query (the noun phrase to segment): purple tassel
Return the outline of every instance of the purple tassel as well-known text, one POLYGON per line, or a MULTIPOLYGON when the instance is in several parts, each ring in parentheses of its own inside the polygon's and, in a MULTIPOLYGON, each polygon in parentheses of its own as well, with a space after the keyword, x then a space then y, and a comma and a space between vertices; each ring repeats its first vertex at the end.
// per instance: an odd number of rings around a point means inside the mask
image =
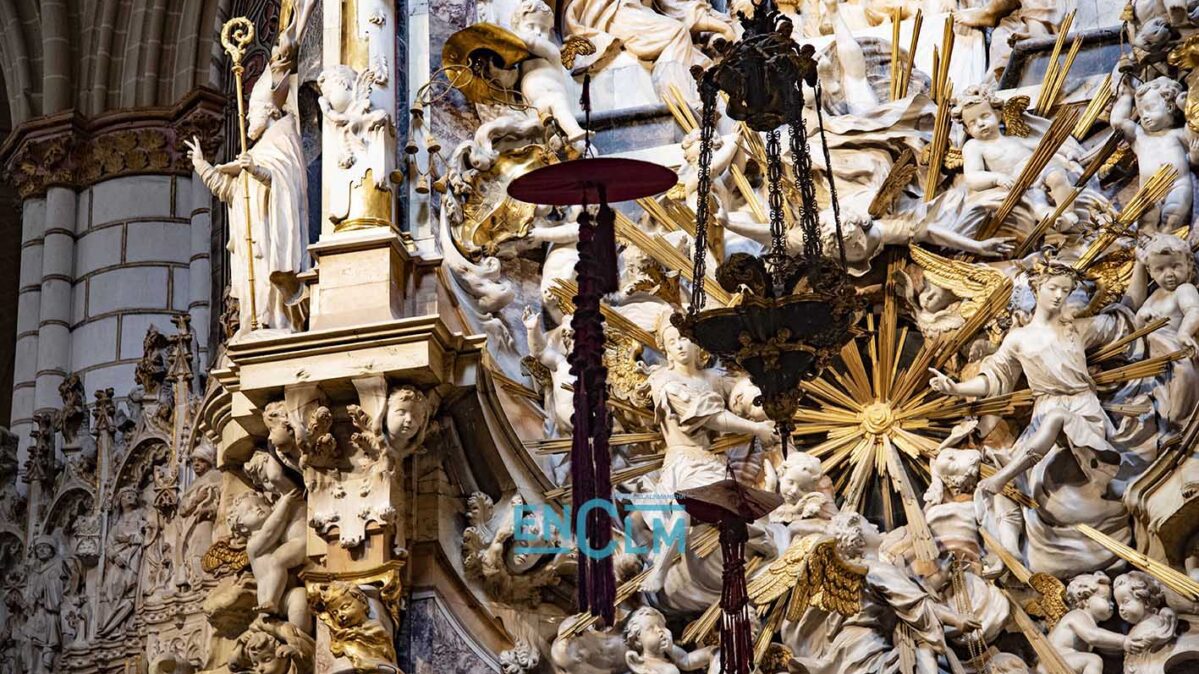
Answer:
POLYGON ((721 547, 723 559, 721 608, 722 616, 720 637, 721 669, 722 674, 749 674, 753 655, 752 637, 744 562, 744 548, 749 536, 746 523, 739 519, 724 519, 719 525, 721 547))
MULTIPOLYGON (((574 347, 569 359, 572 374, 576 377, 574 389, 573 437, 571 449, 572 512, 576 516, 588 502, 594 500, 611 501, 611 486, 609 441, 611 425, 607 410, 606 370, 603 364, 605 341, 600 301, 608 281, 615 282, 614 233, 612 240, 611 269, 607 268, 602 241, 597 241, 597 230, 602 230, 605 213, 611 229, 615 214, 605 206, 601 206, 599 227, 595 225, 586 208, 580 216, 579 257, 577 265, 578 293, 574 299, 576 309, 571 324, 574 331, 574 347)), ((610 626, 615 623, 615 582, 612 554, 588 555, 580 551, 578 558, 578 601, 580 611, 588 611, 610 626)), ((602 507, 589 510, 582 532, 575 533, 585 539, 591 551, 605 551, 612 540, 611 516, 602 507)))

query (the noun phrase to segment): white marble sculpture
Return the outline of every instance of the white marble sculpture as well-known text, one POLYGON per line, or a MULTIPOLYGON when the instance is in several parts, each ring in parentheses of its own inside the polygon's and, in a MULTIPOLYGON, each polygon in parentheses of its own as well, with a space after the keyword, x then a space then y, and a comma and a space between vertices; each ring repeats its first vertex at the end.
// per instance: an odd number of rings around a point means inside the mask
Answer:
POLYGON ((187 142, 195 172, 216 197, 228 205, 232 297, 239 299, 241 332, 248 332, 255 318, 260 327, 293 332, 304 328, 291 322, 288 305, 297 299, 284 290, 297 287, 293 277, 308 268, 307 176, 298 120, 286 107, 287 86, 285 82, 275 86, 271 75, 259 78, 250 94, 247 111, 247 135, 253 145, 233 162, 214 166, 205 159, 199 138, 187 142), (249 259, 254 260, 254 301, 258 316, 250 316, 249 259), (247 242, 247 217, 251 242, 247 242))
POLYGON ((373 85, 387 82, 388 71, 383 64, 378 64, 359 73, 348 65, 334 65, 324 70, 316 81, 322 95, 318 100, 324 118, 331 123, 340 135, 342 152, 337 161, 339 167, 345 169, 354 166, 371 141, 371 134, 386 133, 390 119, 388 111, 373 108, 370 96, 373 85))
POLYGON ((1127 83, 1121 85, 1119 96, 1111 112, 1111 125, 1123 135, 1139 159, 1138 163, 1142 185, 1161 165, 1170 165, 1178 172, 1178 176, 1159 208, 1152 208, 1142 217, 1141 225, 1149 231, 1159 230, 1169 232, 1190 224, 1194 187, 1191 166, 1199 163, 1199 139, 1178 122, 1179 102, 1185 92, 1181 84, 1166 77, 1160 77, 1138 85, 1135 90, 1127 83))
POLYGON ((522 0, 511 18, 511 23, 514 33, 523 40, 533 57, 520 63, 520 91, 526 102, 534 108, 543 120, 552 119, 565 135, 568 143, 574 144, 583 140, 586 134, 575 118, 568 97, 567 73, 563 67, 561 50, 553 39, 554 19, 553 10, 541 0, 522 0))
POLYGON ((1063 616, 1049 633, 1049 640, 1076 674, 1101 674, 1103 670, 1103 659, 1095 650, 1119 653, 1126 650, 1139 650, 1147 639, 1113 632, 1098 625, 1113 615, 1111 580, 1103 572, 1078 575, 1071 580, 1066 589, 1066 601, 1071 610, 1063 616))
POLYGON ((625 657, 629 670, 635 674, 678 674, 683 671, 693 671, 706 668, 713 659, 714 647, 708 646, 689 652, 677 645, 662 613, 651 607, 642 607, 633 612, 626 620, 624 634, 628 650, 625 657))

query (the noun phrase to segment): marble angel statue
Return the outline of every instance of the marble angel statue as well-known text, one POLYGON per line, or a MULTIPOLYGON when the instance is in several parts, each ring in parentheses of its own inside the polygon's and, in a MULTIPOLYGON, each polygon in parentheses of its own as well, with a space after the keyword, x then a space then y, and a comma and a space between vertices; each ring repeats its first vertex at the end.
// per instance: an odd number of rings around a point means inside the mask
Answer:
POLYGON ((1191 356, 1172 362, 1167 372, 1152 381, 1152 396, 1156 414, 1167 422, 1167 428, 1158 429, 1159 432, 1170 433, 1179 431, 1199 404, 1199 372, 1196 368, 1196 357, 1199 353, 1199 292, 1195 285, 1195 263, 1190 246, 1176 235, 1153 232, 1138 244, 1132 278, 1124 297, 1124 303, 1134 310, 1136 327, 1143 327, 1157 319, 1167 318, 1169 323, 1146 336, 1148 357, 1166 356, 1183 349, 1192 349, 1191 356), (1156 287, 1150 293, 1150 280, 1156 287))
POLYGON ((585 139, 586 133, 575 117, 568 98, 567 72, 563 66, 563 52, 554 40, 554 12, 543 0, 521 0, 512 14, 511 21, 513 32, 523 40, 532 57, 520 63, 520 91, 526 103, 534 107, 543 122, 552 119, 565 136, 568 143, 573 145, 585 139))
MULTIPOLYGON (((1142 650, 1148 640, 1146 636, 1125 635, 1103 628, 1098 624, 1112 618, 1113 612, 1111 580, 1102 572, 1080 574, 1072 579, 1066 587, 1066 602, 1070 609, 1057 623, 1048 635, 1049 642, 1055 646, 1067 664, 1078 674, 1102 674, 1104 669, 1102 657, 1095 650, 1118 654, 1127 650, 1142 650)), ((1043 674, 1048 671, 1042 666, 1037 670, 1043 674)))
POLYGON ((186 142, 195 172, 204 183, 228 208, 230 240, 232 296, 239 300, 241 334, 248 332, 256 321, 259 327, 294 332, 304 328, 292 322, 295 289, 301 287, 294 278, 308 267, 307 163, 304 157, 297 115, 287 109, 289 78, 283 75, 278 82, 270 70, 257 81, 250 94, 246 113, 247 137, 254 144, 233 162, 214 166, 205 159, 200 141, 195 137, 186 142), (254 269, 254 304, 258 315, 251 316, 249 265, 252 256, 254 269), (247 242, 247 217, 253 244, 247 242), (248 193, 249 210, 244 204, 248 193))
POLYGON ((1040 259, 1028 276, 1036 297, 1035 313, 1025 325, 1009 330, 998 350, 981 363, 979 374, 960 383, 934 370, 929 386, 943 395, 985 397, 1011 392, 1022 374, 1035 397, 1031 420, 1018 440, 1015 456, 992 476, 978 483, 983 494, 996 494, 1010 482, 1031 469, 1027 486, 1040 508, 1026 512, 1029 564, 1034 571, 1077 571, 1103 567, 1104 560, 1112 560, 1111 553, 1075 533, 1069 525, 1084 522, 1120 539, 1128 541, 1127 513, 1108 488, 1121 463, 1121 455, 1109 438, 1115 431, 1096 394, 1096 387, 1087 369, 1086 349, 1110 343, 1128 327, 1118 314, 1103 314, 1088 318, 1071 318, 1064 312, 1066 300, 1078 283, 1077 271, 1055 260, 1040 259))
POLYGON ((260 616, 250 624, 249 628, 237 638, 227 663, 230 672, 245 672, 251 674, 305 674, 315 670, 315 641, 303 630, 290 623, 260 616))
MULTIPOLYGON (((1184 89, 1180 83, 1167 77, 1159 77, 1136 86, 1135 92, 1127 81, 1121 83, 1119 95, 1111 111, 1111 124, 1130 144, 1138 159, 1139 177, 1142 184, 1162 165, 1171 165, 1179 174, 1160 207, 1150 208, 1141 219, 1142 229, 1149 231, 1159 230, 1168 232, 1190 224, 1195 183, 1191 170, 1192 166, 1199 164, 1199 138, 1193 137, 1181 119, 1180 101, 1184 98, 1184 89)), ((1191 233, 1191 243, 1199 241, 1199 236, 1191 233)))
POLYGON ((913 637, 917 674, 937 674, 937 654, 944 649, 944 626, 951 625, 961 629, 978 629, 979 623, 939 603, 902 568, 866 555, 874 527, 858 513, 844 510, 832 519, 825 534, 816 534, 792 541, 786 552, 750 582, 748 589, 751 600, 760 607, 776 601, 789 602, 781 633, 783 644, 792 650, 797 661, 812 674, 866 674, 896 670, 901 656, 886 626, 902 624, 913 637))
MULTIPOLYGON (((663 316, 656 334, 661 352, 665 355, 666 363, 651 370, 648 381, 658 424, 666 446, 664 460, 655 488, 655 493, 672 494, 680 490, 704 485, 724 479, 728 469, 724 459, 710 450, 713 433, 748 434, 764 444, 772 443, 776 433, 771 422, 745 419, 728 410, 724 394, 726 386, 725 376, 721 371, 706 367, 702 351, 663 316)), ((654 556, 652 574, 643 586, 646 591, 657 591, 666 582, 673 555, 666 551, 654 556)), ((682 518, 685 528, 690 525, 687 513, 660 513, 650 523, 670 531, 675 518, 682 518)), ((711 599, 705 596, 694 603, 696 608, 705 608, 711 599)), ((674 602, 684 593, 668 593, 674 602)), ((715 587, 718 593, 719 582, 716 578, 715 587)))
MULTIPOLYGON (((963 177, 967 192, 987 211, 995 210, 1004 199, 1034 151, 1037 141, 1027 123, 1020 119, 1028 98, 1005 101, 997 97, 991 88, 981 85, 968 87, 954 101, 952 117, 963 125, 968 138, 962 147, 963 177), (1000 127, 1001 117, 1005 124, 1006 134, 1000 127)), ((1082 171, 1077 160, 1082 154, 1077 144, 1067 141, 1023 196, 1022 203, 1031 209, 1031 221, 1015 226, 1017 230, 1027 229, 1036 221, 1054 212, 1056 206, 1069 198, 1073 190, 1073 177, 1082 171)), ((1063 230, 1069 230, 1079 222, 1079 216, 1074 212, 1082 203, 1076 202, 1073 209, 1067 209, 1054 225, 1063 230)), ((1010 221, 1020 220, 1014 212, 1010 221)))
POLYGON ((544 262, 541 269, 540 290, 541 304, 543 309, 556 324, 564 320, 564 312, 551 290, 558 281, 574 281, 576 277, 576 267, 578 260, 579 224, 578 219, 582 212, 581 207, 568 207, 559 215, 549 206, 539 205, 534 208, 533 222, 528 235, 532 242, 548 244, 544 262))
POLYGON ((1167 605, 1165 589, 1160 582, 1143 572, 1133 570, 1116 577, 1112 586, 1119 617, 1130 625, 1124 658, 1124 674, 1165 674, 1168 665, 1171 672, 1185 663, 1199 661, 1199 637, 1187 630, 1180 629, 1180 617, 1167 605))
POLYGON ((286 473, 282 464, 271 453, 259 450, 244 464, 244 470, 259 491, 244 493, 235 497, 226 515, 226 524, 232 534, 246 541, 246 550, 257 587, 257 609, 260 613, 285 616, 293 625, 306 629, 311 619, 302 587, 290 587, 290 576, 306 563, 306 514, 299 488, 286 473))
POLYGON ((634 674, 678 674, 682 672, 706 669, 713 660, 714 646, 705 646, 690 652, 677 645, 662 613, 648 605, 635 610, 626 620, 624 634, 627 646, 626 661, 629 670, 634 674))

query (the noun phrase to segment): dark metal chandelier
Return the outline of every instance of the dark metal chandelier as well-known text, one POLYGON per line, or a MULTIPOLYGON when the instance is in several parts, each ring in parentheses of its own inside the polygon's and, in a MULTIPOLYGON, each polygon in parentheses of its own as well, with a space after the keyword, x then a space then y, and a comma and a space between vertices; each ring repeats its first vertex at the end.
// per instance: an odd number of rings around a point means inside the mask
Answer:
POLYGON ((702 104, 700 161, 691 296, 688 311, 672 318, 681 332, 710 353, 745 370, 761 391, 760 404, 782 436, 784 454, 805 380, 816 377, 850 339, 850 328, 858 318, 859 302, 846 270, 837 198, 824 131, 814 49, 791 39, 792 22, 778 11, 771 0, 756 3, 753 17, 738 15, 745 30, 741 41, 717 45, 722 58, 710 69, 693 68, 702 104), (761 257, 735 253, 716 270, 716 281, 740 299, 731 306, 705 310, 706 294, 704 288, 708 227, 711 216, 711 165, 718 94, 727 95, 727 116, 766 136, 765 170, 769 201, 770 247, 761 257), (822 250, 817 202, 804 116, 805 84, 814 91, 817 125, 826 164, 839 256, 827 257, 822 250), (797 226, 802 231, 802 252, 788 253, 784 208, 784 182, 791 202, 798 200, 797 226), (792 175, 785 179, 780 126, 787 125, 792 175))

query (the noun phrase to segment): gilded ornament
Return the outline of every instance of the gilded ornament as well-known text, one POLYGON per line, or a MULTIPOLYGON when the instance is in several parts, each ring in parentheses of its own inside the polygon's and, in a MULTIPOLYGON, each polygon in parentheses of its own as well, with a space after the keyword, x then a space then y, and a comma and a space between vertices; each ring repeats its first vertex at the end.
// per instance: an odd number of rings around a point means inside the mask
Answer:
MULTIPOLYGON (((500 104, 516 103, 516 92, 495 81, 489 74, 489 68, 510 69, 533 56, 524 41, 512 32, 500 26, 486 23, 480 23, 469 26, 451 35, 442 48, 442 65, 451 68, 450 81, 471 103, 500 104)), ((576 54, 586 53, 578 50, 576 54)))
POLYGON ((357 672, 378 672, 381 665, 395 665, 396 654, 390 631, 377 619, 371 616, 371 607, 367 596, 357 583, 338 579, 320 586, 309 586, 308 592, 309 604, 321 622, 328 628, 330 638, 329 649, 334 656, 347 658, 357 672))

